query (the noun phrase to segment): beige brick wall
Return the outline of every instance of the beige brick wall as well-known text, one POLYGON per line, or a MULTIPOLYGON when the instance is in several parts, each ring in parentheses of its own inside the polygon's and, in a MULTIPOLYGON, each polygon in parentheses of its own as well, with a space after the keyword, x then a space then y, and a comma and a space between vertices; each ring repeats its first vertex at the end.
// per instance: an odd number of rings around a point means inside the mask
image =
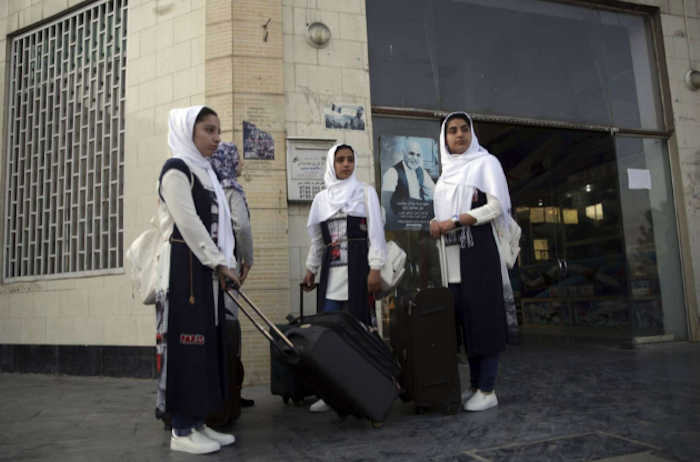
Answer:
MULTIPOLYGON (((332 39, 326 48, 318 49, 310 46, 305 39, 307 4, 305 0, 283 0, 284 66, 284 100, 286 112, 286 128, 288 136, 303 136, 328 139, 333 138, 352 145, 358 153, 358 179, 374 185, 370 101, 369 72, 365 0, 330 1, 310 0, 309 22, 324 22, 331 29, 332 39), (332 103, 355 103, 366 107, 366 131, 330 130, 324 128, 323 108, 332 103)), ((299 283, 306 271, 305 265, 310 239, 305 228, 311 204, 289 204, 289 234, 290 300, 293 313, 299 313, 299 283)), ((316 308, 315 294, 305 294, 304 305, 306 312, 314 312, 316 308)))
MULTIPOLYGON (((275 159, 271 161, 245 160, 241 181, 248 195, 254 236, 255 264, 244 289, 251 299, 275 322, 281 322, 289 312, 289 267, 287 199, 286 188, 286 148, 282 32, 282 5, 280 0, 207 0, 206 35, 207 49, 205 59, 206 72, 205 93, 207 103, 222 115, 222 139, 235 142, 243 154, 243 121, 250 122, 273 136, 275 143, 275 159), (261 26, 267 23, 267 30, 261 26)), ((243 360, 246 370, 245 384, 269 383, 269 343, 245 317, 241 315, 243 338, 243 360)))
MULTIPOLYGON (((204 103, 204 53, 205 5, 202 0, 164 0, 152 1, 130 0, 127 77, 124 225, 125 248, 145 229, 156 210, 155 182, 164 160, 169 157, 167 142, 167 114, 171 108, 204 103)), ((153 307, 144 305, 132 298, 129 276, 121 275, 0 285, 0 343, 58 344, 77 345, 154 345, 155 319, 153 307)), ((0 0, 0 88, 5 89, 7 34, 50 17, 78 4, 78 0, 0 0)), ((6 111, 5 90, 0 95, 0 124, 3 128, 6 111)), ((0 145, 5 146, 4 130, 0 135, 0 145)), ((5 168, 4 154, 0 170, 5 168)))

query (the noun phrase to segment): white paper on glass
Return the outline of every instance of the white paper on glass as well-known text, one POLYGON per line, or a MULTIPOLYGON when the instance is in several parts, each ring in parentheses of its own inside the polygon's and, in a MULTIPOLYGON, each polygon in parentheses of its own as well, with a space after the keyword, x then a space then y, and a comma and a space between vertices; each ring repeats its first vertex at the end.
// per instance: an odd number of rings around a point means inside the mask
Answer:
POLYGON ((651 182, 650 171, 647 169, 628 169, 628 173, 629 187, 630 190, 637 190, 642 189, 651 190, 651 182))

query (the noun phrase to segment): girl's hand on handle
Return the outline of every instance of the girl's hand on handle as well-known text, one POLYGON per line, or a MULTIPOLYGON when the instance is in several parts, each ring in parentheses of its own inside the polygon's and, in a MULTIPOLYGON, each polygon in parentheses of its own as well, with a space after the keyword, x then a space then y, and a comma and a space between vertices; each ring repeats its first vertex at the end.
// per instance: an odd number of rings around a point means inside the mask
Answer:
POLYGON ((382 285, 381 276, 379 270, 370 270, 368 277, 368 292, 371 294, 375 294, 381 291, 382 285))
POLYGON ((302 281, 303 286, 303 290, 306 292, 310 292, 314 288, 315 280, 315 276, 308 268, 305 276, 302 281))
POLYGON ((241 283, 234 270, 229 268, 224 265, 218 265, 217 270, 222 290, 226 291, 228 288, 227 280, 231 281, 236 289, 240 288, 241 283))
POLYGON ((455 223, 450 220, 446 220, 438 222, 438 224, 441 234, 445 234, 450 231, 456 228, 456 227, 455 223))
POLYGON ((435 239, 439 239, 441 235, 440 223, 438 220, 434 220, 430 222, 430 232, 431 236, 435 239))

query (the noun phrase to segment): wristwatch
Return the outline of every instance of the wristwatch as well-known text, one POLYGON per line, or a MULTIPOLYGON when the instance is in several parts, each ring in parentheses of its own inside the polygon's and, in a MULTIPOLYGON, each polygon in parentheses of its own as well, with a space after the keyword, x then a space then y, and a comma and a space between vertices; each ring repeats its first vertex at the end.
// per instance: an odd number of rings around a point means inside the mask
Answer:
POLYGON ((459 215, 454 215, 451 219, 451 220, 455 225, 456 227, 460 227, 461 225, 459 217, 459 215))

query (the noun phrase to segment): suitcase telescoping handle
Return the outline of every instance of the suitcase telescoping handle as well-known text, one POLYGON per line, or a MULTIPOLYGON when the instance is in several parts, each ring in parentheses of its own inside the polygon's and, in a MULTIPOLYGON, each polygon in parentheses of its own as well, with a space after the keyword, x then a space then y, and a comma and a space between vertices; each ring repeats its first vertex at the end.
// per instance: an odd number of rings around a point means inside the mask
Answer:
MULTIPOLYGON (((264 314, 239 288, 238 293, 256 313, 289 347, 292 351, 297 352, 293 344, 264 314)), ((272 336, 248 311, 236 298, 232 293, 231 290, 226 290, 226 293, 240 309, 269 341, 276 345, 277 345, 276 341, 272 336)))

